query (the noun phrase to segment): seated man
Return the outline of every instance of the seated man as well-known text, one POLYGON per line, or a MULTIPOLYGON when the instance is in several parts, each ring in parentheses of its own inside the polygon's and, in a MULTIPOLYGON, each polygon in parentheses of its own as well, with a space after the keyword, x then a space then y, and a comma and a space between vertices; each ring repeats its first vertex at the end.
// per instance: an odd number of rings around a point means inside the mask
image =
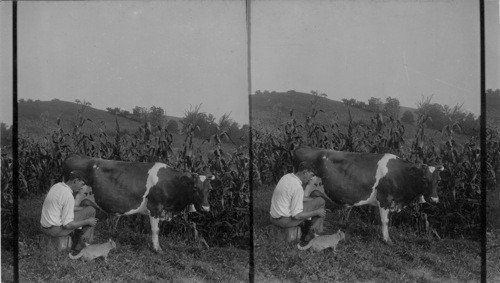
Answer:
POLYGON ((283 176, 277 184, 272 196, 270 213, 271 219, 271 223, 282 228, 287 228, 297 226, 305 221, 302 227, 301 245, 305 245, 314 237, 314 233, 321 233, 322 222, 326 214, 325 207, 325 201, 322 197, 314 198, 304 197, 304 189, 302 184, 307 184, 314 175, 310 166, 305 163, 301 163, 296 173, 290 173, 283 176), (312 221, 305 220, 312 217, 312 221))
POLYGON ((40 223, 42 232, 52 237, 59 237, 68 235, 74 232, 72 237, 73 243, 72 250, 77 252, 85 246, 85 242, 92 241, 94 228, 98 220, 95 217, 96 212, 94 208, 90 206, 85 207, 75 206, 75 200, 73 196, 82 188, 85 183, 84 177, 77 171, 71 171, 68 181, 58 183, 52 186, 47 194, 43 204, 40 223))

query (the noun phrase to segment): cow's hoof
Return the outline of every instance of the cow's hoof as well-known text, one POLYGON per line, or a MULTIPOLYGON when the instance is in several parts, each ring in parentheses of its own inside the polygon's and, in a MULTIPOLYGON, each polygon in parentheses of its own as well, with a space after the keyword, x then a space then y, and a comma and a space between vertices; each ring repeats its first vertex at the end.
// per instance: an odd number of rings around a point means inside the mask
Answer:
POLYGON ((154 249, 154 252, 158 254, 163 254, 164 253, 162 249, 160 248, 156 249, 154 249))
POLYGON ((392 246, 393 246, 393 243, 391 239, 390 238, 384 241, 387 245, 392 246))

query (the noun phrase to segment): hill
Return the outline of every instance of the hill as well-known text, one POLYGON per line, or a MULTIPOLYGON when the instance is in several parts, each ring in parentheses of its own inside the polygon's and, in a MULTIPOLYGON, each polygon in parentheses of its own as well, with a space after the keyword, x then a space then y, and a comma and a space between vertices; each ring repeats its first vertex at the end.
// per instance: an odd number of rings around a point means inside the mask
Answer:
MULTIPOLYGON (((313 108, 321 112, 315 117, 319 123, 329 123, 334 120, 342 127, 347 125, 349 120, 349 111, 355 124, 361 121, 369 121, 377 115, 374 112, 363 109, 344 106, 344 103, 319 96, 306 93, 291 91, 287 92, 275 92, 254 94, 250 96, 251 102, 252 123, 253 127, 272 131, 274 128, 279 126, 284 122, 290 119, 290 111, 293 111, 293 116, 298 122, 303 123, 313 108)), ((414 124, 403 123, 405 127, 405 136, 410 139, 415 136, 417 129, 414 124)), ((439 131, 428 129, 426 131, 427 135, 440 136, 439 131)), ((417 109, 400 106, 400 114, 408 110, 413 112, 417 109)), ((457 135, 457 141, 464 142, 468 137, 457 135)))
MULTIPOLYGON (((60 123, 64 130, 72 130, 74 124, 78 123, 78 113, 82 113, 82 116, 90 119, 90 123, 95 127, 99 127, 107 133, 114 133, 116 130, 116 118, 121 131, 130 132, 135 132, 141 124, 135 120, 111 114, 106 111, 97 109, 89 106, 84 106, 80 104, 55 99, 50 101, 27 101, 18 103, 18 125, 20 134, 28 134, 32 136, 38 136, 46 134, 57 128, 57 120, 60 119, 60 123)), ((168 117, 168 119, 179 121, 179 117, 168 117)), ((84 125, 89 126, 89 122, 84 125)))
MULTIPOLYGON (((54 130, 58 129, 57 121, 60 117, 60 125, 65 133, 72 133, 74 126, 78 121, 79 113, 86 119, 91 119, 86 122, 82 128, 82 133, 94 133, 99 130, 103 131, 109 136, 115 136, 116 132, 116 119, 118 122, 121 133, 132 134, 136 132, 143 124, 134 120, 120 116, 116 116, 106 111, 75 103, 56 99, 49 101, 24 101, 19 103, 18 112, 18 119, 19 135, 37 139, 50 135, 54 130)), ((172 146, 174 150, 181 148, 184 143, 185 135, 178 133, 172 133, 173 141, 172 146)), ((204 139, 195 137, 193 140, 195 147, 207 151, 209 146, 204 139)), ((232 152, 237 148, 234 144, 224 140, 223 143, 223 150, 227 152, 232 152)), ((174 120, 179 123, 182 118, 171 116, 167 116, 167 121, 174 120)))
MULTIPOLYGON (((347 123, 349 119, 349 110, 353 121, 368 121, 376 115, 368 110, 351 107, 346 107, 342 102, 329 99, 325 97, 317 96, 311 94, 292 91, 287 92, 274 92, 266 94, 255 94, 251 96, 252 116, 253 125, 258 127, 260 126, 265 127, 275 123, 280 120, 284 121, 289 118, 290 111, 293 111, 294 117, 299 120, 305 120, 306 116, 310 114, 313 107, 317 110, 321 111, 316 117, 319 121, 326 122, 336 119, 341 124, 347 123)), ((401 107, 401 111, 416 111, 416 109, 405 107, 401 107)))

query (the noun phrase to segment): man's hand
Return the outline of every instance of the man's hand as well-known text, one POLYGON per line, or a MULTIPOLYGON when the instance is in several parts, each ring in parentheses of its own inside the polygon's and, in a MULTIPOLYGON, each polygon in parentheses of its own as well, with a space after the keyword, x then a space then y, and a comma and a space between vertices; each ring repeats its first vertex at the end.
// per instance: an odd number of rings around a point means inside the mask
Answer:
POLYGON ((320 217, 324 217, 326 216, 326 212, 325 208, 321 208, 316 210, 316 215, 320 217))
POLYGON ((98 219, 93 217, 88 219, 87 220, 87 225, 91 226, 95 226, 97 223, 98 219))

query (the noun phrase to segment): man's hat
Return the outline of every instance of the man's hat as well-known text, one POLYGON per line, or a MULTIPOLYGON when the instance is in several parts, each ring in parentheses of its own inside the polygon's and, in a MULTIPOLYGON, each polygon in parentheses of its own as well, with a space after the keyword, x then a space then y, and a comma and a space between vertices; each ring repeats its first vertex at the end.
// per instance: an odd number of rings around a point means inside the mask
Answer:
POLYGON ((87 181, 86 179, 80 171, 74 170, 75 171, 71 171, 69 175, 69 180, 78 179, 84 182, 85 183, 87 183, 87 181))

